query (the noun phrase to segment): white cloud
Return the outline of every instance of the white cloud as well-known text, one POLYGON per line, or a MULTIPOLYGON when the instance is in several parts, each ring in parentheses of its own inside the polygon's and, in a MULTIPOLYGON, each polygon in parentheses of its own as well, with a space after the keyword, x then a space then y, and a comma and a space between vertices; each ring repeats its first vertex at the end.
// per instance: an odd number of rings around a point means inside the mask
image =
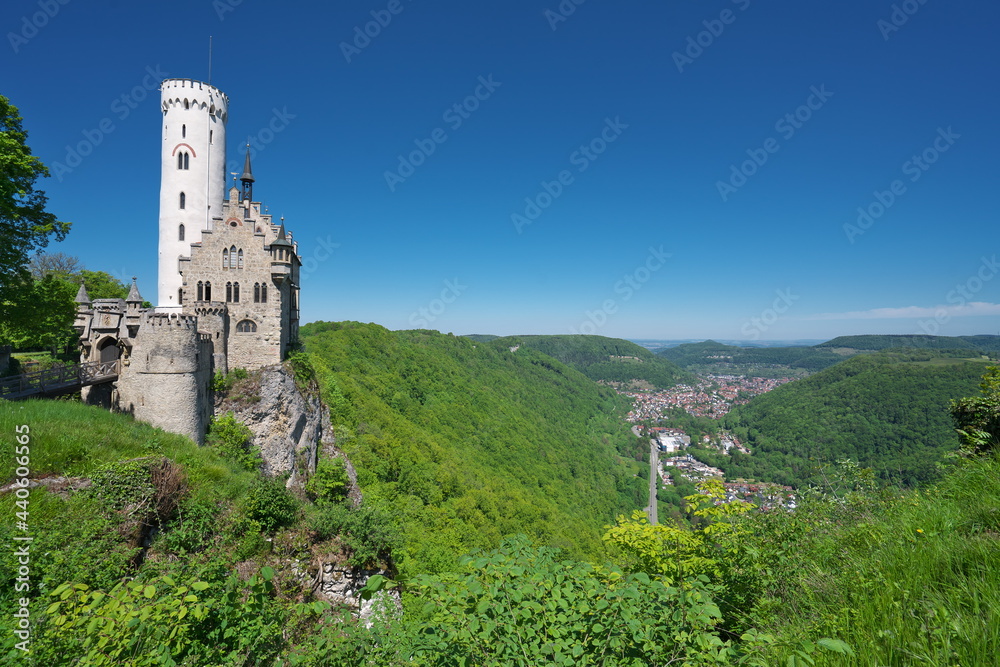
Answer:
POLYGON ((868 319, 905 319, 953 317, 994 316, 1000 315, 1000 304, 984 302, 970 302, 965 304, 955 305, 942 305, 930 307, 913 306, 890 308, 879 308, 863 311, 856 311, 840 313, 823 313, 803 317, 804 320, 845 320, 868 319))

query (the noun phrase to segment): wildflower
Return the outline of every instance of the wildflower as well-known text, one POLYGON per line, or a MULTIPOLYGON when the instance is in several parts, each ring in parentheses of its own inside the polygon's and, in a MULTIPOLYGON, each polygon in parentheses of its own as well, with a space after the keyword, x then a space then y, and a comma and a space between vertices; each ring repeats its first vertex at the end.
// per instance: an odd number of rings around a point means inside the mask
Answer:
POLYGON ((921 535, 924 531, 921 529, 916 529, 917 534, 918 533, 921 533, 921 535))

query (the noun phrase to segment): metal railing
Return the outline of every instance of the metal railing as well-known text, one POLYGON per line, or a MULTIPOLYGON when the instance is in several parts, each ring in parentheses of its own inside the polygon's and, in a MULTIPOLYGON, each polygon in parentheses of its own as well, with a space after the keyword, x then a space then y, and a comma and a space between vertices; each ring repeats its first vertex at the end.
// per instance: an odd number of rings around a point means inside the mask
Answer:
POLYGON ((117 379, 119 371, 119 360, 112 361, 99 361, 30 372, 0 380, 0 398, 8 400, 18 400, 39 395, 56 395, 76 391, 83 387, 110 381, 117 379))

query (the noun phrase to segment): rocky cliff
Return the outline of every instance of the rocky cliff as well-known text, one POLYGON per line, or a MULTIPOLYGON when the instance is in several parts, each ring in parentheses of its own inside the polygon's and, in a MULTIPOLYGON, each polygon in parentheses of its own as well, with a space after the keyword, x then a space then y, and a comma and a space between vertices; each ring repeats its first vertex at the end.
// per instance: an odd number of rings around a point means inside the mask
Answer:
POLYGON ((246 378, 234 381, 230 388, 216 393, 215 413, 217 417, 233 411, 235 418, 247 425, 254 434, 252 444, 262 453, 264 474, 273 477, 288 475, 287 488, 300 491, 315 468, 319 457, 343 457, 350 481, 349 499, 355 506, 361 503, 361 495, 356 482, 356 473, 350 462, 336 446, 328 410, 319 397, 318 388, 314 383, 300 390, 291 368, 284 363, 252 371, 246 378))

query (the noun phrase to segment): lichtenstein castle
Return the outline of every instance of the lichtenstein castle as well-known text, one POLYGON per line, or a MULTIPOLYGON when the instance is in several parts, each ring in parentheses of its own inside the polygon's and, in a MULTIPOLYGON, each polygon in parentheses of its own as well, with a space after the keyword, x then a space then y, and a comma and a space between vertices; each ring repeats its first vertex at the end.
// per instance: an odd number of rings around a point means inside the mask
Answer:
POLYGON ((239 186, 225 191, 227 96, 212 85, 189 79, 168 79, 161 83, 162 136, 157 308, 145 310, 135 280, 127 299, 90 300, 82 284, 78 294, 76 327, 81 337, 81 362, 121 359, 117 383, 83 389, 83 400, 133 414, 136 418, 202 442, 213 409, 211 383, 215 372, 235 368, 254 369, 279 363, 298 336, 300 259, 294 242, 282 223, 277 225, 253 197, 254 180, 248 147, 239 186))

